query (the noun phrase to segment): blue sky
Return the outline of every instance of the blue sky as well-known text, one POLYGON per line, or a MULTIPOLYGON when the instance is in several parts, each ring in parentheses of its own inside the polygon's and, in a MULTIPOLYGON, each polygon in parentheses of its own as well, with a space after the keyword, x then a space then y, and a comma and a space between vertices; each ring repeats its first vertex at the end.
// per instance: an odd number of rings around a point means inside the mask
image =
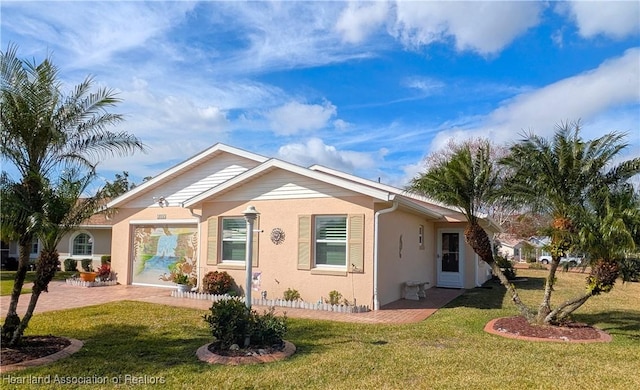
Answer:
POLYGON ((640 157, 640 2, 383 2, 15 2, 3 0, 0 4, 2 50, 11 42, 18 45, 20 58, 41 60, 49 55, 62 70, 61 77, 68 88, 92 74, 99 85, 115 89, 124 101, 115 111, 127 115, 120 129, 136 134, 150 148, 146 154, 104 161, 100 166, 101 176, 111 181, 115 172, 128 171, 135 181, 155 175, 218 142, 306 166, 316 163, 400 187, 421 170, 423 157, 454 139, 486 136, 498 143, 515 142, 527 130, 549 137, 560 122, 581 119, 586 139, 614 130, 627 132, 631 145, 624 158, 640 157))

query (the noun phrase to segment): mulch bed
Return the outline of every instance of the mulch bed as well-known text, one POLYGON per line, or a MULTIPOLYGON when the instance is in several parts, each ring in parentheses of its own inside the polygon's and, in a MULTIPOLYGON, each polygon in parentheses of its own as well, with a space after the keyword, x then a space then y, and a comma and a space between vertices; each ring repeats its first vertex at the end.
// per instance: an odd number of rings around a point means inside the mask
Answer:
POLYGON ((72 343, 69 339, 55 336, 24 336, 21 345, 17 347, 11 348, 3 346, 0 349, 0 365, 4 366, 40 358, 51 355, 64 349, 72 343))
POLYGON ((532 325, 523 316, 510 317, 500 318, 490 322, 485 329, 491 333, 523 339, 534 339, 552 341, 585 342, 606 341, 610 341, 610 336, 603 332, 591 326, 585 324, 573 322, 559 326, 541 325, 532 325))

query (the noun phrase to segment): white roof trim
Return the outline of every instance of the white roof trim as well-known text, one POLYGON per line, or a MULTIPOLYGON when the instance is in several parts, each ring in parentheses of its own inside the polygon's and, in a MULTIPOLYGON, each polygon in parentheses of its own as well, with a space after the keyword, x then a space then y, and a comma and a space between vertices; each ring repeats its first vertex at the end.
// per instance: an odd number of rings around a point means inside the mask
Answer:
POLYGON ((150 180, 143 183, 131 190, 110 201, 106 206, 106 208, 115 207, 120 204, 153 186, 154 186, 161 182, 168 177, 185 169, 194 163, 202 160, 217 152, 221 151, 256 161, 260 163, 267 161, 266 157, 233 147, 221 143, 217 143, 211 147, 195 155, 183 162, 178 164, 173 167, 168 169, 154 177, 150 180))
POLYGON ((394 200, 398 202, 399 205, 409 209, 413 210, 430 217, 438 220, 444 218, 444 215, 436 212, 422 205, 416 203, 403 196, 394 196, 394 200))
POLYGON ((449 206, 440 202, 434 200, 425 196, 414 193, 392 186, 373 181, 359 177, 353 175, 320 165, 312 165, 309 169, 316 171, 324 172, 328 174, 340 177, 344 179, 359 183, 383 190, 409 198, 432 204, 458 213, 460 212, 457 208, 449 206))
POLYGON ((197 224, 199 223, 198 219, 155 219, 153 220, 130 220, 129 223, 131 225, 161 225, 182 224, 197 224))
POLYGON ((363 185, 356 182, 322 172, 312 170, 276 159, 271 159, 258 166, 234 177, 223 183, 184 202, 181 206, 189 208, 203 201, 212 196, 242 183, 246 180, 274 168, 282 169, 294 173, 346 189, 384 201, 389 201, 392 197, 389 192, 363 185))

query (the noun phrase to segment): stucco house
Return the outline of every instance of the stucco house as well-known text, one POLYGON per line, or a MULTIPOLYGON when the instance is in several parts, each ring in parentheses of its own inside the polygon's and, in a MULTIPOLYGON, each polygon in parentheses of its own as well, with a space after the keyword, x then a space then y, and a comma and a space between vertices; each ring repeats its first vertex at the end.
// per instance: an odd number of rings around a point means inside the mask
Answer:
MULTIPOLYGON (((216 270, 229 272, 241 289, 245 289, 245 254, 247 231, 243 211, 252 205, 260 213, 254 227, 252 290, 279 299, 288 288, 298 290, 303 300, 316 302, 335 290, 348 300, 374 309, 403 297, 403 288, 407 281, 429 282, 427 287, 474 288, 490 278, 490 270, 464 242, 463 231, 467 221, 460 212, 399 189, 317 165, 307 168, 221 144, 216 145, 171 168, 110 202, 112 231, 112 268, 118 275, 119 283, 173 287, 172 283, 160 279, 178 261, 200 281, 205 273, 216 270)), ((498 229, 487 221, 486 226, 494 232, 498 229)))
MULTIPOLYGON (((72 258, 77 260, 78 268, 80 270, 81 259, 91 259, 94 269, 100 267, 102 256, 109 255, 111 250, 111 222, 104 213, 96 213, 72 231, 64 235, 57 246, 59 257, 61 263, 67 258, 72 258)), ((2 255, 3 263, 9 258, 13 258, 16 268, 19 255, 19 247, 17 241, 2 241, 2 255)), ((41 247, 41 243, 36 237, 31 244, 30 257, 31 262, 34 264, 40 253, 41 247)))

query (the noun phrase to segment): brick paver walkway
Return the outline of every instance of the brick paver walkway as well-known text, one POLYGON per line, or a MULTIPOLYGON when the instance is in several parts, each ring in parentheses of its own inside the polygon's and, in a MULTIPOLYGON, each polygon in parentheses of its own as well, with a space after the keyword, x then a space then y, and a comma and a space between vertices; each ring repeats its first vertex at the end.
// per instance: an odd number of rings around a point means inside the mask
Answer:
MULTIPOLYGON (((114 301, 129 300, 176 306, 196 308, 204 310, 209 309, 211 305, 210 301, 170 297, 171 289, 155 287, 122 285, 90 288, 67 285, 63 282, 55 281, 50 283, 48 293, 44 293, 40 296, 35 312, 40 313, 50 311, 68 309, 101 304, 114 301)), ((427 298, 419 301, 400 300, 384 306, 380 310, 363 313, 342 313, 323 311, 276 307, 276 312, 280 314, 286 311, 287 317, 361 323, 397 324, 418 322, 424 320, 465 291, 461 289, 452 289, 432 288, 427 291, 427 298)), ((31 294, 23 294, 19 302, 18 311, 20 315, 24 314, 31 294)), ((1 296, 0 301, 0 312, 5 316, 10 300, 9 296, 1 296)), ((259 313, 268 308, 266 306, 253 306, 259 313)))

